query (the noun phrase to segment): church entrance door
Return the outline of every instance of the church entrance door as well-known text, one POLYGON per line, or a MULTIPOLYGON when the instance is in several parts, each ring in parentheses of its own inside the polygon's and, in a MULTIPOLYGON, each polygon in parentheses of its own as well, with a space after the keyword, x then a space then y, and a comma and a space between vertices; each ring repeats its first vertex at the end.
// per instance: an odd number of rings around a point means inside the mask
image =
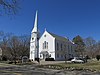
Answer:
POLYGON ((40 53, 43 57, 42 56, 43 60, 44 60, 49 57, 49 53, 47 51, 43 51, 40 53))

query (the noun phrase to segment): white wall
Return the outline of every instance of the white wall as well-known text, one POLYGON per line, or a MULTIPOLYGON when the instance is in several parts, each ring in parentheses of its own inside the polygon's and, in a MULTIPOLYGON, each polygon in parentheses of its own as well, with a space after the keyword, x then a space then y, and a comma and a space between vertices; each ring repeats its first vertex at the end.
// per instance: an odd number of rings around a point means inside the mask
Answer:
POLYGON ((51 57, 55 59, 55 38, 50 35, 46 30, 41 37, 39 41, 39 58, 40 56, 40 52, 43 51, 48 51, 49 53, 50 55, 51 53, 51 57), (43 49, 43 45, 44 41, 48 42, 48 49, 43 49), (45 34, 46 36, 47 37, 44 36, 45 34))
POLYGON ((37 52, 36 51, 36 47, 37 43, 36 45, 37 41, 37 34, 36 33, 32 33, 31 35, 30 44, 30 59, 34 61, 35 59, 35 55, 37 52), (32 39, 33 38, 35 39, 32 39))
POLYGON ((74 49, 75 51, 74 44, 70 41, 68 40, 64 41, 55 39, 55 38, 46 31, 45 31, 41 37, 39 41, 39 59, 40 57, 40 52, 43 51, 47 51, 50 55, 51 53, 51 58, 54 58, 56 60, 61 60, 59 61, 64 60, 65 60, 65 56, 64 56, 66 53, 66 59, 69 59, 70 58, 69 54, 74 55, 74 49), (44 41, 48 42, 48 49, 43 49, 43 45, 44 41), (59 43, 59 50, 57 50, 57 43, 59 43), (59 53, 59 57, 57 57, 57 53, 59 53), (66 45, 66 48, 64 48, 64 45, 66 45), (61 43, 62 45, 62 51, 61 48, 61 43), (45 36, 46 34, 46 38, 45 36), (69 49, 68 47, 69 45, 69 49), (72 49, 71 47, 72 45, 72 49), (62 55, 63 55, 63 56, 62 57, 62 55))

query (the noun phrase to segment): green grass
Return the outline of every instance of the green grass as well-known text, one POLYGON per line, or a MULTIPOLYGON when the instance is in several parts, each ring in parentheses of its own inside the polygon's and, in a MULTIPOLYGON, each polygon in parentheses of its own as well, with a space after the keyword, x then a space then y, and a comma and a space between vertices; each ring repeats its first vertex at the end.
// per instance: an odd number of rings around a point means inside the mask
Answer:
MULTIPOLYGON (((94 71, 100 71, 100 61, 95 60, 91 60, 93 61, 90 61, 86 63, 82 64, 76 63, 64 63, 56 64, 44 65, 45 66, 58 66, 62 68, 69 68, 82 69, 88 69, 94 71)), ((42 64, 42 66, 43 66, 43 65, 42 64)))
MULTIPOLYGON (((61 63, 57 64, 43 65, 38 66, 41 67, 47 67, 48 69, 48 66, 51 66, 52 69, 52 66, 55 70, 55 66, 56 67, 60 69, 69 68, 82 69, 88 69, 96 71, 94 70, 99 71, 100 71, 100 61, 95 60, 92 60, 88 61, 88 62, 83 64, 73 63, 61 63)), ((31 63, 18 64, 14 65, 16 64, 10 64, 4 63, 0 63, 0 67, 7 67, 14 66, 27 65, 31 65, 35 63, 33 63, 29 62, 31 63)))

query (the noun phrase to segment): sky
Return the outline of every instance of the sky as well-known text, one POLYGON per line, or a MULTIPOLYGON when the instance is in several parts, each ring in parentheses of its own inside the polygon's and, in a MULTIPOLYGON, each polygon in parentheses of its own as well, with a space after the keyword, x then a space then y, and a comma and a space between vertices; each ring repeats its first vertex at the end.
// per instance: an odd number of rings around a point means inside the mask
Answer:
POLYGON ((17 15, 13 16, 13 17, 5 15, 4 16, 0 16, 0 31, 8 32, 10 33, 14 33, 16 35, 22 35, 27 34, 25 35, 30 35, 33 28, 35 16, 36 10, 38 10, 38 26, 42 36, 42 34, 44 31, 46 27, 47 31, 54 33, 61 36, 68 37, 69 39, 73 39, 75 36, 79 35, 83 38, 89 37, 93 37, 96 40, 100 40, 100 0, 23 0, 20 4, 21 9, 19 9, 17 15))

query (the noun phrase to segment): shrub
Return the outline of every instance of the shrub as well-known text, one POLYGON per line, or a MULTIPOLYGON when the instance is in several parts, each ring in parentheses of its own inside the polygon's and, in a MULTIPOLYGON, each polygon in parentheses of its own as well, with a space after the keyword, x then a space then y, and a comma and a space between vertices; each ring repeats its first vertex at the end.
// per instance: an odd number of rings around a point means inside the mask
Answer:
POLYGON ((100 55, 96 55, 96 58, 99 62, 100 56, 100 55))
POLYGON ((89 59, 90 59, 90 57, 88 55, 84 58, 89 59))
POLYGON ((13 64, 13 62, 11 61, 7 64, 13 64))
POLYGON ((39 58, 35 58, 36 61, 39 62, 40 62, 40 59, 39 58))
POLYGON ((3 56, 2 59, 3 61, 7 61, 7 57, 5 56, 3 56))
POLYGON ((54 61, 54 58, 46 58, 45 61, 54 61))

